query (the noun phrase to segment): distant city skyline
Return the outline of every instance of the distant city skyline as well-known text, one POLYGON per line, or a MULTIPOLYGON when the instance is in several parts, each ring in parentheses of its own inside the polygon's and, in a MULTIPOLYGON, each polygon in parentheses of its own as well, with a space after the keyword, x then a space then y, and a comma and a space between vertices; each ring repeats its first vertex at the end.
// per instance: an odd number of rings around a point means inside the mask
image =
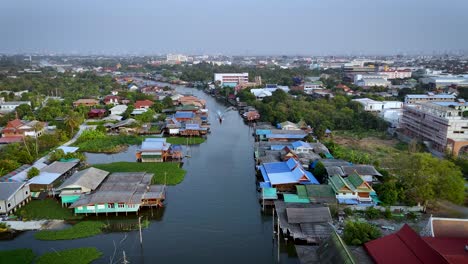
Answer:
POLYGON ((191 54, 258 55, 295 55, 312 56, 335 55, 374 55, 468 53, 468 35, 464 34, 468 27, 468 1, 460 0, 439 1, 435 0, 383 0, 379 1, 365 0, 294 0, 290 1, 272 0, 249 1, 209 0, 192 1, 188 0, 161 1, 141 0, 132 1, 118 0, 73 0, 69 1, 49 0, 38 1, 27 0, 23 1, 5 1, 0 3, 0 37, 0 53, 15 54, 19 53, 64 54, 151 55, 173 53, 191 54))

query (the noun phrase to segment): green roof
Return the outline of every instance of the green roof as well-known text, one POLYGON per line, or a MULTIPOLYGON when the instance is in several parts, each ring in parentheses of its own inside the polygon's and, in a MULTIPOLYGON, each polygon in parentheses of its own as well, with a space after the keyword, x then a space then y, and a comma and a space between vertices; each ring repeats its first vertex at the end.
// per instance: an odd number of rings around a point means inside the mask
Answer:
POLYGON ((310 200, 311 199, 314 197, 322 197, 327 198, 325 197, 333 198, 335 197, 335 193, 330 185, 323 184, 317 185, 313 184, 315 185, 307 185, 306 188, 307 194, 310 200))
POLYGON ((328 159, 334 159, 334 157, 329 153, 324 153, 325 157, 328 159))
POLYGON ((353 173, 346 178, 348 182, 349 183, 355 188, 359 187, 364 181, 360 175, 356 173, 353 173))
POLYGON ((334 230, 328 239, 323 242, 317 249, 317 253, 320 263, 334 263, 353 264, 357 263, 354 258, 352 254, 349 250, 340 236, 334 230))
POLYGON ((307 191, 305 186, 303 185, 296 185, 297 194, 299 198, 304 199, 308 199, 307 191))
POLYGON ((276 188, 263 188, 262 190, 262 194, 264 199, 278 199, 277 192, 276 188))
POLYGON ((284 201, 287 203, 310 203, 310 202, 308 198, 300 198, 298 195, 294 194, 284 194, 284 201))
POLYGON ((343 187, 347 187, 348 188, 352 191, 354 192, 355 190, 355 188, 354 188, 347 183, 341 176, 337 175, 334 175, 328 178, 328 183, 333 189, 336 193, 340 192, 340 191, 343 187))

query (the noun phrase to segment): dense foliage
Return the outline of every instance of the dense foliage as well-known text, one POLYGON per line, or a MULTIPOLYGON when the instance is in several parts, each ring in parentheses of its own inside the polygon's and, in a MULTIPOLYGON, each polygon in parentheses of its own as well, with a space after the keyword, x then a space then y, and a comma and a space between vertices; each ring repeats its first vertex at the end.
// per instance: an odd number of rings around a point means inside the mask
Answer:
POLYGON ((343 240, 349 245, 359 246, 369 241, 379 238, 381 234, 380 230, 376 227, 366 222, 354 221, 349 221, 345 224, 343 240))
POLYGON ((140 144, 143 138, 133 135, 107 135, 105 132, 97 130, 85 130, 80 136, 74 144, 75 146, 79 147, 81 152, 93 152, 97 153, 101 152, 110 153, 115 153, 120 151, 124 148, 129 145, 133 145, 140 144))
POLYGON ((370 129, 383 130, 387 129, 387 123, 383 120, 369 112, 364 111, 363 107, 358 103, 352 101, 347 97, 338 95, 333 98, 326 98, 316 99, 306 96, 298 96, 294 98, 281 90, 276 90, 272 96, 264 98, 263 101, 255 101, 248 90, 242 90, 239 95, 241 101, 245 101, 249 104, 255 106, 260 113, 262 120, 275 124, 286 121, 297 122, 303 120, 314 129, 315 134, 322 137, 326 129, 337 130, 351 130, 355 129, 366 130, 370 129))

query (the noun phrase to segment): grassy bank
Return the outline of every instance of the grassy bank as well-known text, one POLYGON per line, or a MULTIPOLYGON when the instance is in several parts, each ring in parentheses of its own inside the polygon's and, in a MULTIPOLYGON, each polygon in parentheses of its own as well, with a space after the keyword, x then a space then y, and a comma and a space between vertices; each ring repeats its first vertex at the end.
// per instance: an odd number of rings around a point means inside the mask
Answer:
POLYGON ((97 221, 84 221, 76 224, 69 228, 62 230, 43 230, 38 232, 34 235, 36 239, 43 240, 64 240, 75 239, 93 236, 102 233, 102 229, 106 226, 103 222, 97 221))
POLYGON ((94 167, 111 172, 145 172, 154 174, 152 181, 153 184, 165 184, 165 171, 167 174, 167 185, 176 185, 183 181, 186 171, 179 167, 179 163, 172 163, 168 162, 162 163, 148 163, 126 162, 114 162, 116 163, 102 164, 97 164, 92 166, 94 167))
POLYGON ((95 248, 91 247, 86 247, 82 248, 70 249, 65 250, 52 252, 50 253, 46 253, 38 258, 36 262, 38 264, 87 264, 101 257, 102 253, 95 248))
POLYGON ((206 141, 204 140, 206 139, 199 137, 168 137, 167 140, 168 143, 175 144, 185 145, 187 144, 191 145, 200 144, 206 141))
POLYGON ((0 264, 7 264, 18 263, 27 264, 32 263, 35 257, 35 255, 31 249, 16 249, 14 250, 8 250, 0 251, 0 264))
POLYGON ((51 219, 70 220, 74 220, 81 219, 81 216, 75 216, 72 210, 65 208, 61 206, 60 202, 53 199, 46 199, 44 200, 33 200, 21 208, 16 212, 16 215, 21 217, 25 220, 34 220, 51 219))

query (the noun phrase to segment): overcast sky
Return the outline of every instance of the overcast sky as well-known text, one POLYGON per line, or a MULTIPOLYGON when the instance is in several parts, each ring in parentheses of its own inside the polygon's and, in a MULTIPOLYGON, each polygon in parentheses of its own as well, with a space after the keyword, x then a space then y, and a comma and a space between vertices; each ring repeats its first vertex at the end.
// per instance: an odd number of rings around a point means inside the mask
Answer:
POLYGON ((112 54, 147 54, 170 53, 248 55, 292 55, 296 54, 307 55, 387 54, 405 53, 410 54, 468 51, 468 0, 236 0, 17 0, 0 0, 0 53, 38 52, 112 54))

